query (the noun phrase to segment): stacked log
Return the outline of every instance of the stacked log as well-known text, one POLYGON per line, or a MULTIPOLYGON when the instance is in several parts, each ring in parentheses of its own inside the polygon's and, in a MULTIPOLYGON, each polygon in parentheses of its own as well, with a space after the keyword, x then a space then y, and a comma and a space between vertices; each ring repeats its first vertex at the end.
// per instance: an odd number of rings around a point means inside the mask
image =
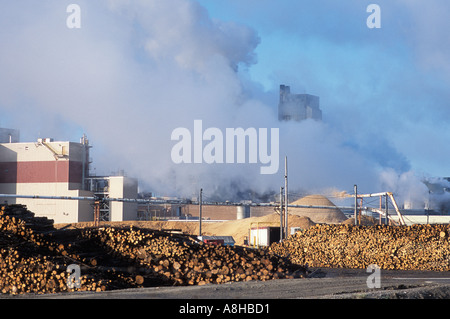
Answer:
POLYGON ((267 250, 256 250, 239 247, 217 246, 200 243, 191 237, 150 230, 104 228, 56 230, 50 222, 30 215, 26 208, 17 206, 11 207, 3 206, 0 210, 0 293, 10 294, 33 293, 52 293, 70 291, 98 291, 139 287, 166 285, 202 285, 208 283, 221 283, 236 281, 302 277, 306 274, 306 268, 295 265, 267 250), (80 269, 80 286, 69 286, 69 278, 68 267, 75 265, 80 269))
POLYGON ((38 217, 31 211, 27 210, 26 206, 18 204, 13 205, 4 205, 0 207, 0 214, 4 215, 6 219, 12 218, 13 224, 10 225, 13 227, 16 220, 18 221, 22 221, 22 225, 31 230, 38 233, 54 230, 53 225, 54 221, 45 217, 38 217))
MULTIPOLYGON (((23 206, 18 205, 2 206, 0 210, 0 292, 12 294, 29 293, 51 293, 75 290, 66 285, 69 274, 66 270, 72 260, 64 249, 64 245, 58 244, 48 239, 43 233, 53 229, 53 221, 42 218, 36 217, 23 206)), ((86 275, 80 277, 81 290, 102 290, 108 281, 101 279, 97 280, 94 276, 86 275)))
POLYGON ((413 270, 423 270, 446 271, 450 270, 450 257, 449 224, 444 225, 381 226, 326 225, 316 225, 307 230, 301 231, 290 237, 282 243, 273 244, 270 248, 271 251, 283 256, 288 256, 291 262, 314 267, 366 268, 371 264, 376 264, 382 269, 413 270))
MULTIPOLYGON (((223 283, 233 281, 266 280, 284 278, 304 277, 307 269, 302 266, 295 265, 267 250, 256 250, 248 248, 206 244, 197 242, 187 237, 170 234, 162 234, 158 232, 144 232, 140 230, 130 230, 107 228, 95 230, 86 230, 84 235, 90 238, 95 238, 103 245, 107 247, 123 258, 137 262, 142 268, 149 269, 152 276, 157 276, 177 285, 201 285, 209 283, 223 283)), ((145 275, 142 279, 145 281, 145 275)))

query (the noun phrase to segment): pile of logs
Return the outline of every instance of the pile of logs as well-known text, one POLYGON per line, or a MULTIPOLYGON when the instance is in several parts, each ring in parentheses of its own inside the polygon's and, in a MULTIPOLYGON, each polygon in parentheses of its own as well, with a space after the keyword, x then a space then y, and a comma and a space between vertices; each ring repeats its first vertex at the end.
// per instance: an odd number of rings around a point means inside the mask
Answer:
POLYGON ((375 264, 384 269, 411 270, 423 270, 446 271, 450 270, 450 258, 449 225, 423 225, 401 226, 364 226, 342 225, 316 225, 307 230, 301 231, 290 237, 282 243, 276 243, 269 247, 271 251, 282 256, 288 256, 291 262, 316 267, 366 268, 371 264, 375 264))
MULTIPOLYGON (((62 245, 52 241, 45 235, 50 231, 54 230, 53 221, 43 217, 36 217, 23 206, 19 205, 3 205, 0 210, 0 292, 12 294, 27 293, 52 293, 72 290, 67 284, 68 272, 66 272, 68 265, 73 262, 64 250, 62 245)), ((85 290, 101 290, 105 280, 97 280, 88 276, 81 276, 80 281, 85 290)))
MULTIPOLYGON (((54 230, 53 224, 53 220, 49 219, 46 217, 37 217, 34 213, 29 211, 24 205, 14 204, 16 205, 4 205, 0 207, 0 214, 5 216, 4 219, 8 220, 10 217, 12 222, 10 225, 11 227, 15 227, 15 225, 24 229, 21 230, 27 229, 31 230, 36 233, 41 233, 49 231, 54 230), (16 219, 22 222, 16 224, 16 219)), ((13 229, 10 230, 14 231, 13 229)))
POLYGON ((53 222, 41 217, 36 217, 23 206, 1 206, 0 213, 0 293, 10 294, 33 293, 52 293, 70 291, 96 291, 165 285, 200 285, 208 283, 223 283, 231 281, 266 280, 281 278, 304 277, 307 271, 305 267, 295 264, 267 250, 204 244, 188 236, 171 234, 154 230, 102 228, 56 230, 53 226, 53 222), (75 264, 80 270, 79 286, 69 286, 68 278, 73 276, 67 270, 75 264))
POLYGON ((130 230, 108 228, 104 229, 89 229, 84 232, 84 236, 97 239, 100 244, 110 249, 122 258, 126 258, 132 261, 138 262, 142 273, 139 280, 144 282, 146 274, 152 274, 152 277, 158 276, 166 281, 176 285, 201 285, 209 283, 223 283, 233 281, 265 280, 287 278, 302 277, 306 275, 306 270, 303 266, 291 264, 287 259, 278 256, 267 250, 258 250, 247 248, 205 244, 184 236, 154 232, 145 232, 141 230, 130 230))

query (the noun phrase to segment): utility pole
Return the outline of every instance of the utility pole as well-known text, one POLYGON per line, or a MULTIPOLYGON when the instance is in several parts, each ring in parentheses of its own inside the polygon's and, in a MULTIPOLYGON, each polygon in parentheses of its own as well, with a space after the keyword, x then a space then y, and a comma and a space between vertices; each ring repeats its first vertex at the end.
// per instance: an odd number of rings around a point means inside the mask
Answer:
POLYGON ((385 224, 388 225, 389 225, 388 212, 388 205, 389 203, 388 199, 388 195, 386 193, 385 198, 385 224))
POLYGON ((354 219, 355 225, 358 225, 358 210, 357 193, 357 186, 355 183, 354 188, 354 194, 355 198, 354 207, 354 219))
POLYGON ((202 236, 202 188, 200 189, 199 198, 199 236, 202 236))
POLYGON ((280 187, 280 238, 279 242, 282 242, 283 240, 283 187, 280 187))
POLYGON ((94 204, 94 227, 99 227, 100 219, 100 211, 101 201, 96 200, 94 204))
POLYGON ((287 156, 285 156, 285 189, 284 187, 285 193, 285 221, 284 226, 285 236, 285 240, 288 236, 288 177, 287 160, 287 156))
MULTIPOLYGON (((379 210, 382 211, 382 200, 383 196, 380 196, 379 199, 379 210)), ((382 225, 382 214, 379 214, 379 225, 382 225)))

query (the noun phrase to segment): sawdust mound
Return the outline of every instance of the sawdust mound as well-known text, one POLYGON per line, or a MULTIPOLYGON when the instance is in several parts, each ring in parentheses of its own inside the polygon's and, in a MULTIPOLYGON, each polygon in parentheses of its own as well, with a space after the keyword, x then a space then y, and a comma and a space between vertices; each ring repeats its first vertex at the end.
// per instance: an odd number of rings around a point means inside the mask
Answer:
POLYGON ((313 222, 318 223, 326 223, 330 224, 341 223, 348 219, 347 218, 340 209, 335 206, 328 198, 322 195, 309 195, 291 203, 291 205, 318 206, 329 206, 332 208, 289 208, 289 213, 295 215, 302 216, 310 218, 313 222))

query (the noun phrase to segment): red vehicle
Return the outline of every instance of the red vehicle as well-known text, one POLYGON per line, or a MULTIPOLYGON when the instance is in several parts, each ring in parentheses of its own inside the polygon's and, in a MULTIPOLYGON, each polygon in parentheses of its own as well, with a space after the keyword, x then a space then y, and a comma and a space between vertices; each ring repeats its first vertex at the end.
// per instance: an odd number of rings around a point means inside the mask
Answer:
POLYGON ((216 245, 224 245, 224 240, 222 239, 204 239, 203 242, 207 244, 216 245))

